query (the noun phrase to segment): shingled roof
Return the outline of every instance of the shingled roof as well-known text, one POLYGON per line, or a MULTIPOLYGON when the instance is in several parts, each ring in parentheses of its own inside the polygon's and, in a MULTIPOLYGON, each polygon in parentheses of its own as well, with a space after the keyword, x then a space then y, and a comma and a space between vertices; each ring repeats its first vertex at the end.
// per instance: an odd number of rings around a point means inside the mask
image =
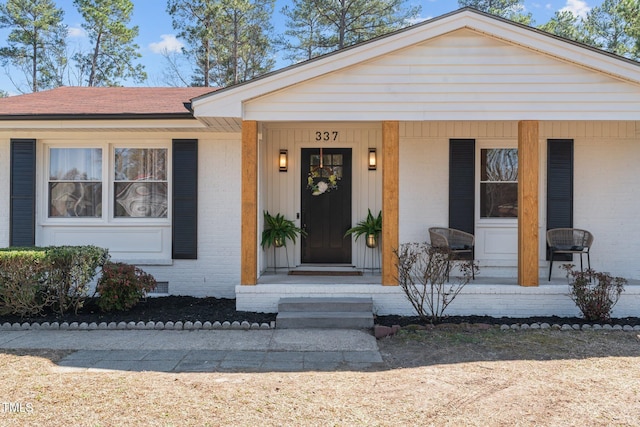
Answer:
POLYGON ((55 89, 4 98, 0 98, 0 119, 38 118, 51 117, 68 118, 101 117, 140 117, 149 118, 155 116, 163 117, 174 116, 183 117, 192 115, 188 108, 192 98, 214 91, 214 88, 196 87, 60 87, 55 89))

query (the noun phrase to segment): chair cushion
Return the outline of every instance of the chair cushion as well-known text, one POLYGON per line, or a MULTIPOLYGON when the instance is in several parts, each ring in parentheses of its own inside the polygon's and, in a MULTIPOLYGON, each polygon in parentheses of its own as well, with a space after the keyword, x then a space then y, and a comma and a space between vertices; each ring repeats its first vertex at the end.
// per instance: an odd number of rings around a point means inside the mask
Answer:
POLYGON ((560 245, 552 248, 553 250, 558 251, 583 251, 585 248, 582 246, 572 245, 560 245))
POLYGON ((449 248, 454 251, 466 250, 470 250, 473 248, 469 245, 453 245, 449 248))

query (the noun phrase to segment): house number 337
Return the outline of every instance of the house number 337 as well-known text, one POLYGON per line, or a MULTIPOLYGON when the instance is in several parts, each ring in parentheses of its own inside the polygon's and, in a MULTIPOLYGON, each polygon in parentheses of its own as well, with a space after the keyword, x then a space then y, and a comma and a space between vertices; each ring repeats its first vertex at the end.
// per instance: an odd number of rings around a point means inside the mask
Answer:
POLYGON ((316 131, 315 134, 315 140, 318 141, 336 141, 338 137, 339 133, 338 131, 316 131))

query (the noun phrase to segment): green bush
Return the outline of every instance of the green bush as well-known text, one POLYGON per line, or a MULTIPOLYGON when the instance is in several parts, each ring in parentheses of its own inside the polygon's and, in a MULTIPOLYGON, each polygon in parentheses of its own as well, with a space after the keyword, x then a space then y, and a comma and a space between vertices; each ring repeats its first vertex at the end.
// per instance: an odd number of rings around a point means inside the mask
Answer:
POLYGON ((0 315, 14 314, 22 317, 38 314, 51 303, 44 281, 45 273, 48 265, 45 250, 15 249, 13 250, 0 250, 0 315))
POLYGON ((576 304, 581 311, 586 320, 605 322, 610 320, 612 310, 624 289, 627 280, 620 277, 612 277, 609 273, 599 272, 589 269, 583 272, 573 270, 574 265, 566 264, 561 267, 566 270, 570 289, 570 297, 576 304))
POLYGON ((108 258, 108 250, 92 246, 61 246, 63 247, 25 248, 8 248, 0 250, 0 314, 33 315, 47 308, 54 308, 62 314, 72 308, 76 313, 88 295, 89 284, 108 258))
POLYGON ((54 306, 61 314, 72 308, 75 313, 82 306, 88 295, 89 284, 97 274, 99 270, 109 258, 108 250, 94 246, 60 246, 46 248, 47 255, 50 266, 47 278, 47 284, 49 291, 55 298, 54 306))
POLYGON ((103 267, 102 275, 98 281, 96 291, 99 293, 98 304, 101 310, 106 312, 116 310, 122 311, 130 309, 138 303, 147 293, 155 288, 157 283, 153 276, 145 272, 141 269, 133 265, 117 262, 106 262, 103 267))

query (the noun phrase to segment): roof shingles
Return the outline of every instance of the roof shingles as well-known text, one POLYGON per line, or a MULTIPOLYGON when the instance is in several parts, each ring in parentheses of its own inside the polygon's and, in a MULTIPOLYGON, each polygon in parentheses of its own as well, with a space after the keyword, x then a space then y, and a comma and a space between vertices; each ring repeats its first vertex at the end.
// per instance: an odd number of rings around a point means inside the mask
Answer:
POLYGON ((56 89, 4 98, 0 98, 0 116, 80 116, 145 115, 182 115, 190 113, 184 104, 189 102, 193 98, 214 91, 214 88, 198 87, 60 87, 56 89))

